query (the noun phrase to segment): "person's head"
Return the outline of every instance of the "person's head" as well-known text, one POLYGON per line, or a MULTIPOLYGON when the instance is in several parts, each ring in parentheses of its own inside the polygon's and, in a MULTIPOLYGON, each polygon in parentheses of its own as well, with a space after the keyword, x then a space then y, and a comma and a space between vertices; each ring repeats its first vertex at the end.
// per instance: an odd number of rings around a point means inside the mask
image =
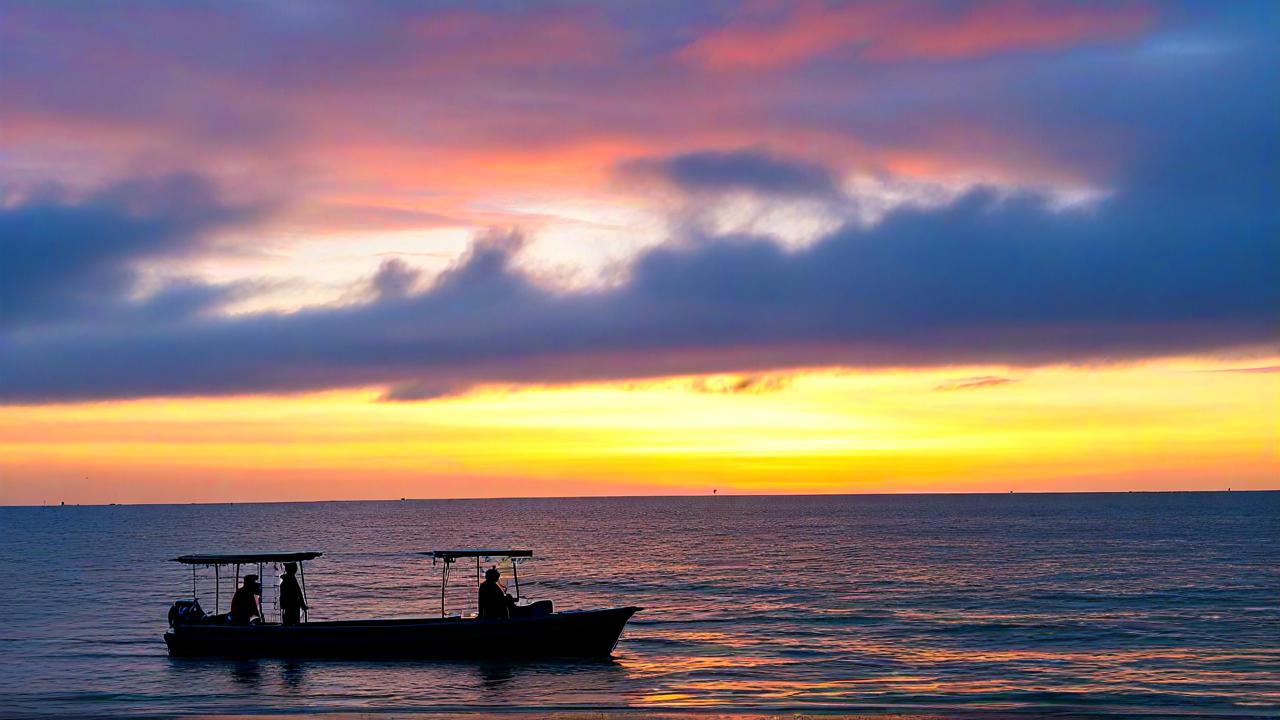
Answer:
POLYGON ((496 567, 492 567, 485 571, 485 577, 486 581, 497 582, 500 577, 500 573, 496 567))
POLYGON ((297 570, 297 564, 293 562, 286 562, 283 566, 284 571, 286 576, 295 574, 297 570))
POLYGON ((248 574, 244 576, 243 585, 246 588, 253 589, 256 593, 260 588, 257 574, 248 574))

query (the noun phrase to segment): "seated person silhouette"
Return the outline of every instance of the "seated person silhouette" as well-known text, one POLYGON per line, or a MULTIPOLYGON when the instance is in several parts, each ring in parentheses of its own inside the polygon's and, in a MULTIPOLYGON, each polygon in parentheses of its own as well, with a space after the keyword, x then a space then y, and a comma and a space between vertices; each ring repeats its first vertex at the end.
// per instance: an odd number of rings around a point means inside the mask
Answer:
POLYGON ((261 619, 261 614, 257 599, 261 592, 257 574, 249 574, 244 577, 243 584, 233 595, 229 616, 229 621, 233 624, 249 624, 253 618, 261 619))
POLYGON ((512 598, 498 582, 500 574, 496 567, 492 567, 485 572, 485 581, 479 586, 478 597, 478 619, 484 620, 501 619, 509 619, 516 600, 512 598))
POLYGON ((297 563, 287 562, 284 566, 284 573, 281 577, 281 582, 279 590, 279 603, 282 613, 282 625, 295 625, 300 623, 302 610, 308 608, 296 575, 297 569, 297 563))

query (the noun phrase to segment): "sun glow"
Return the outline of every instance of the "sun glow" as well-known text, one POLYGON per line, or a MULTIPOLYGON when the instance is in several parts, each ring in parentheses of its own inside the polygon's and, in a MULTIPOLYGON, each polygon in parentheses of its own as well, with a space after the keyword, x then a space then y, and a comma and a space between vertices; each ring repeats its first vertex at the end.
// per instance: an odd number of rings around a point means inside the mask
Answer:
POLYGON ((537 388, 483 388, 463 396, 413 403, 381 403, 378 387, 307 395, 158 400, 0 408, 0 503, 148 502, 350 498, 722 493, 1114 490, 1275 487, 1280 471, 1276 434, 1280 416, 1280 373, 1238 371, 1219 365, 1180 361, 1127 367, 1018 370, 987 368, 868 372, 817 370, 756 377, 722 376, 537 388))

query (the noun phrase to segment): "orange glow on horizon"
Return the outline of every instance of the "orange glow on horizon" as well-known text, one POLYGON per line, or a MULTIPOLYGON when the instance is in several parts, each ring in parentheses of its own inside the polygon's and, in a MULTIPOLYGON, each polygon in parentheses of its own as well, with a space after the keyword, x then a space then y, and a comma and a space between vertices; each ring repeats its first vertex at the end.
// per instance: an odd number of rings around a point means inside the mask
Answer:
POLYGON ((1119 367, 1022 370, 987 368, 868 372, 817 370, 777 376, 785 380, 744 389, 731 378, 685 378, 511 390, 499 388, 422 403, 379 403, 380 388, 307 395, 157 400, 0 408, 0 504, 356 499, 361 498, 655 494, 768 493, 1234 489, 1280 488, 1276 433, 1280 418, 1280 373, 1222 371, 1226 366, 1178 361, 1119 367), (1008 382, 982 381, 997 374, 1008 382))

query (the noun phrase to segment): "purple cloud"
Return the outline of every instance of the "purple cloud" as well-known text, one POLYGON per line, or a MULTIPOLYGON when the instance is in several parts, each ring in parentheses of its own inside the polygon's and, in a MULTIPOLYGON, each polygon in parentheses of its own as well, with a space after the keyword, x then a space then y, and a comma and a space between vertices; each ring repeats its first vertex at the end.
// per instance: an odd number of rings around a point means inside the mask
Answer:
POLYGON ((691 193, 704 192, 749 191, 772 196, 833 197, 840 193, 838 182, 830 168, 819 164, 782 159, 764 151, 754 150, 710 151, 684 153, 662 158, 635 160, 624 163, 621 168, 623 174, 643 178, 655 178, 691 193))
POLYGON ((182 281, 145 300, 132 299, 139 280, 135 264, 143 260, 189 255, 207 249, 213 231, 258 220, 264 213, 264 206, 236 205, 221 200, 212 186, 202 178, 189 174, 117 183, 78 199, 65 190, 47 190, 0 212, 0 328, 36 323, 107 321, 120 314, 141 318, 199 311, 246 292, 251 283, 217 288, 182 281))
POLYGON ((940 384, 933 389, 937 391, 950 391, 979 389, 1016 383, 1016 379, 998 376, 986 375, 961 378, 950 380, 940 384))
MULTIPOLYGON (((1033 196, 1007 199, 976 191, 941 209, 898 211, 873 228, 846 227, 802 251, 787 252, 766 239, 730 238, 650 250, 633 263, 627 283, 587 293, 543 289, 512 266, 520 238, 497 235, 476 244, 466 258, 422 293, 386 293, 365 304, 251 316, 191 318, 159 325, 77 327, 70 331, 13 332, 4 338, 0 367, 0 397, 16 402, 173 395, 296 391, 367 384, 428 388, 436 395, 479 383, 548 383, 811 366, 920 366, 965 363, 1034 364, 1143 357, 1275 342, 1280 294, 1279 222, 1273 206, 1244 207, 1228 220, 1193 205, 1167 205, 1152 214, 1146 194, 1119 195, 1095 210, 1058 213, 1033 196)), ((390 392, 390 399, 422 394, 402 390, 390 392)))

